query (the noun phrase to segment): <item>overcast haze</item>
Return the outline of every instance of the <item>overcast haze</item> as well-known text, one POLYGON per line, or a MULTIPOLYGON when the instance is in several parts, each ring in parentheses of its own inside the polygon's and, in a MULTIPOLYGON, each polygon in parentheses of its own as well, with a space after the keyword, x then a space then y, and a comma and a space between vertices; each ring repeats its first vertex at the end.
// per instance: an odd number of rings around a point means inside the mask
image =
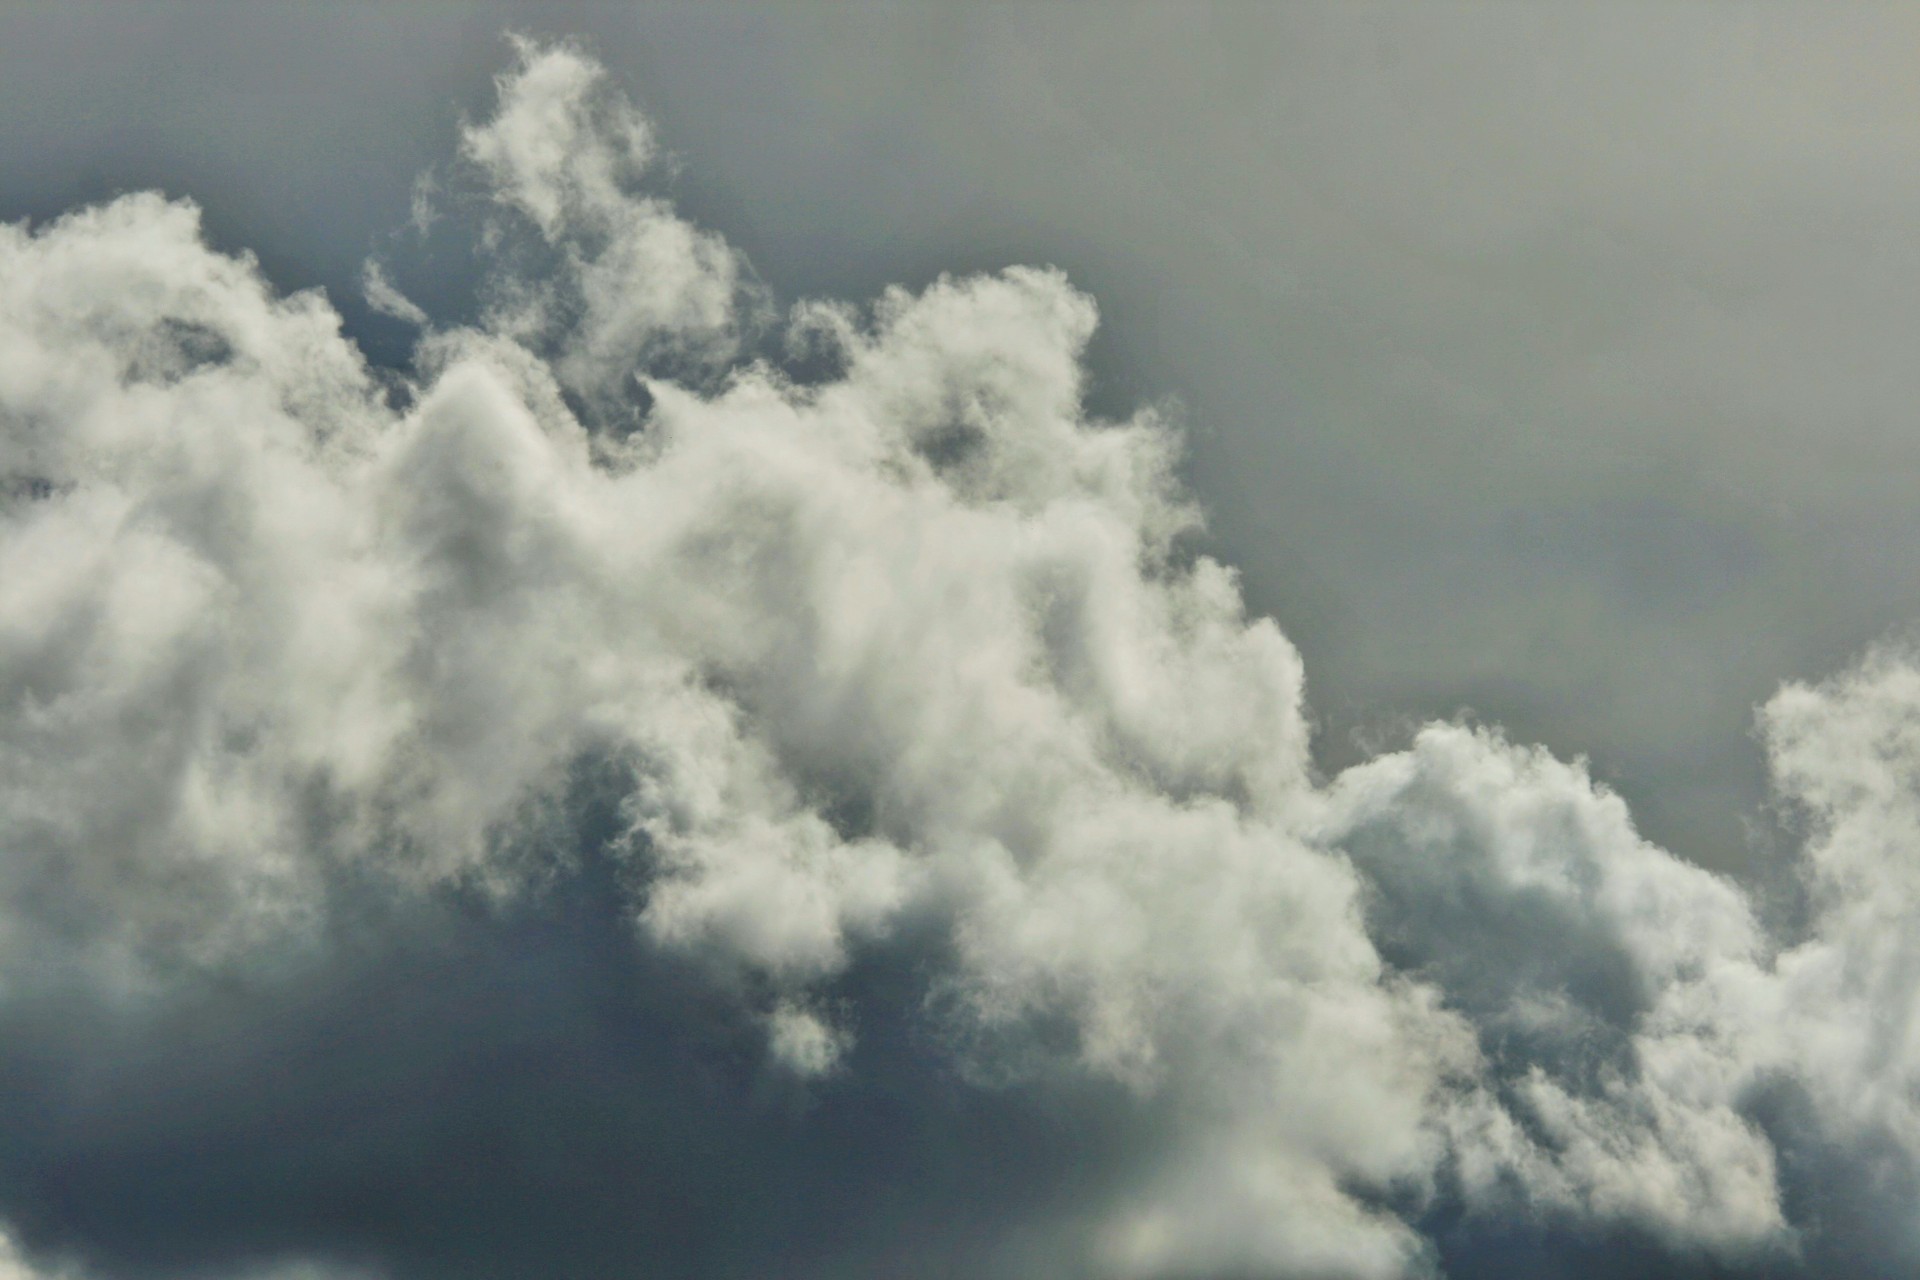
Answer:
POLYGON ((1920 19, 1903 7, 1536 5, 26 6, 0 21, 0 692, 0 1206, 23 1276, 324 1275, 1904 1275, 1919 1262, 1920 1045, 1912 1042, 1920 686, 1905 640, 1920 614, 1913 410, 1920 384, 1920 19))

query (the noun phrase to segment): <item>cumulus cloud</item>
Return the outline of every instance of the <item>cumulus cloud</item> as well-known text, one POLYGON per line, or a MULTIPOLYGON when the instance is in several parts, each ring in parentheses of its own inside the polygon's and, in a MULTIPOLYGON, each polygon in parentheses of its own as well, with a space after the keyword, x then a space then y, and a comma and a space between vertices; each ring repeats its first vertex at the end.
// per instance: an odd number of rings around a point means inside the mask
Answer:
MULTIPOLYGON (((1880 1161, 1879 1186, 1911 1186, 1920 1140, 1913 1019, 1920 790, 1920 668, 1889 652, 1829 685, 1785 688, 1761 717, 1781 799, 1803 817, 1811 917, 1804 937, 1769 936, 1741 888, 1648 843, 1587 771, 1484 730, 1448 724, 1329 780, 1312 770, 1300 658, 1270 620, 1246 616, 1232 570, 1192 549, 1198 514, 1176 480, 1179 440, 1151 411, 1117 422, 1087 416, 1081 357, 1097 312, 1056 270, 1022 268, 795 311, 787 336, 832 376, 807 380, 751 345, 766 305, 736 253, 640 185, 659 163, 654 131, 579 48, 520 41, 493 116, 463 129, 460 151, 490 206, 491 299, 478 323, 434 325, 370 263, 368 299, 427 330, 402 383, 369 368, 318 294, 277 295, 250 262, 208 248, 193 205, 143 193, 0 236, 0 999, 26 1002, 77 984, 137 1003, 173 982, 324 948, 343 879, 404 900, 460 890, 511 904, 602 858, 637 942, 697 968, 758 1027, 769 1068, 819 1087, 855 1087, 863 1026, 903 1018, 968 1090, 1006 1095, 1078 1081, 1138 1123, 1121 1165, 1069 1210, 1001 1226, 1071 1274, 1408 1277, 1448 1266, 1435 1221, 1620 1235, 1679 1258, 1758 1266, 1822 1265, 1806 1173, 1880 1161), (585 767, 613 780, 613 818, 584 853, 571 787, 585 767), (891 987, 860 975, 910 940, 916 961, 891 987)), ((1916 1242, 1893 1234, 1872 1247, 1911 1261, 1916 1242)))
POLYGON ((740 260, 723 239, 680 218, 665 200, 639 192, 634 183, 659 160, 652 129, 643 116, 607 83, 605 69, 578 49, 567 45, 540 46, 516 37, 517 65, 499 79, 499 106, 493 118, 462 131, 461 155, 489 179, 493 201, 529 221, 546 250, 537 278, 524 272, 500 290, 491 324, 550 357, 552 375, 604 413, 618 405, 641 364, 668 356, 696 367, 721 365, 736 352, 747 289, 740 260))

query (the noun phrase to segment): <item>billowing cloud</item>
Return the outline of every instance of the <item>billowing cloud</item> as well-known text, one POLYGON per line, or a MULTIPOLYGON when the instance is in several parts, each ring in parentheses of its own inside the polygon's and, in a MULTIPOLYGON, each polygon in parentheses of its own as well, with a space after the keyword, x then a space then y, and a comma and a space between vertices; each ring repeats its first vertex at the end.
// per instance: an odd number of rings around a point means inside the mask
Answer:
MULTIPOLYGON (((934 1080, 998 1107, 1060 1098, 1057 1123, 1112 1132, 1102 1167, 977 1225, 951 1265, 982 1274, 1412 1276, 1469 1268, 1481 1243, 1516 1233, 1623 1241, 1684 1265, 1823 1270, 1838 1256, 1912 1264, 1920 1240, 1853 1229, 1912 1188, 1920 1150, 1910 854, 1920 840, 1920 669, 1891 652, 1828 685, 1783 689, 1760 718, 1781 799, 1803 825, 1808 908, 1798 936, 1771 934, 1742 889, 1641 839, 1624 805, 1576 764, 1452 723, 1328 780, 1312 770, 1300 658, 1271 621, 1246 615, 1232 570, 1193 550, 1199 515, 1176 481, 1179 440, 1151 411, 1108 422, 1087 415, 1081 358, 1097 313, 1058 271, 1024 268, 793 310, 782 364, 764 296, 735 252, 640 185, 658 158, 653 130, 577 47, 520 41, 494 115, 462 130, 464 177, 479 184, 492 276, 476 323, 437 325, 370 264, 368 298, 425 330, 409 370, 371 369, 318 294, 277 295, 250 262, 209 248, 192 205, 142 193, 0 237, 0 1004, 25 1026, 71 998, 191 1081, 166 1027, 195 1044, 225 982, 307 993, 318 1026, 343 1016, 309 984, 350 971, 347 937, 368 918, 481 900, 508 917, 589 880, 630 931, 631 973, 683 984, 645 1015, 666 1040, 752 1026, 753 1081, 718 1100, 682 1082, 658 1092, 748 1165, 765 1106, 839 1134, 808 1097, 931 1098, 934 1080), (872 1036, 904 1049, 890 1068, 862 1050, 872 1036)), ((133 1273, 142 1261, 63 1208, 60 1178, 0 1161, 0 1208, 37 1240, 133 1273)), ((814 1249, 821 1272, 886 1271, 873 1241, 924 1219, 901 1207, 814 1249)), ((18 1121, 22 1151, 99 1145, 80 1110, 18 1121)), ((430 1082, 449 1051, 416 1026, 392 1044, 397 1078, 430 1082)), ((249 995, 223 1016, 267 1045, 308 1044, 249 995)), ((391 995, 458 1044, 463 998, 391 995)), ((801 1141, 753 1179, 805 1179, 832 1159, 801 1141)), ((954 1146, 969 1195, 1007 1176, 980 1147, 954 1146)), ((679 1266, 723 1275, 750 1265, 706 1239, 679 1266)), ((378 1254, 379 1231, 359 1225, 340 1256, 378 1254)), ((240 1230, 214 1262, 273 1251, 240 1230)), ((52 1060, 83 1056, 84 1038, 50 1036, 52 1060)), ((290 1091, 289 1114, 326 1112, 290 1091)))

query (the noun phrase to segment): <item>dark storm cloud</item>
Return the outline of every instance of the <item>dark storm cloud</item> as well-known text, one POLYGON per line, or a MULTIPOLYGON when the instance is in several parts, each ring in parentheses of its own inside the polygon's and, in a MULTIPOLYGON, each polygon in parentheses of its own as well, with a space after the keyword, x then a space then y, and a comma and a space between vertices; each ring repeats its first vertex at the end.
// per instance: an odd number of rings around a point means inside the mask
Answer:
POLYGON ((838 990, 864 1010, 848 1082, 807 1089, 767 1066, 759 1030, 698 972, 638 946, 607 866, 595 865, 507 919, 480 902, 435 903, 400 911, 336 901, 351 919, 322 961, 180 988, 135 1014, 69 990, 8 1009, 0 1179, 18 1239, 46 1248, 82 1249, 92 1275, 259 1274, 302 1257, 331 1275, 486 1276, 688 1274, 721 1276, 895 1274, 934 1259, 978 1275, 1075 1270, 1057 1250, 1022 1248, 1006 1229, 1098 1195, 1147 1127, 1117 1091, 1067 1082, 1011 1094, 969 1088, 911 1019, 906 975, 930 959, 903 945, 874 956, 838 990))
MULTIPOLYGON (((1918 673, 1897 649, 1768 698, 1759 733, 1804 901, 1786 928, 1764 926, 1749 893, 1648 841, 1583 765, 1456 723, 1324 774, 1311 765, 1300 656, 1199 544, 1174 432, 1156 412, 1087 411, 1095 307, 1056 270, 1018 268, 797 307, 784 325, 738 250, 661 195, 659 134, 578 46, 522 41, 427 186, 416 231, 354 248, 349 274, 394 343, 420 340, 403 369, 369 369, 329 304, 209 245, 194 206, 141 194, 0 233, 0 848, 0 1201, 25 1275, 1023 1274, 1357 1276, 1501 1273, 1850 1274, 1910 1267, 1920 1051, 1912 1041, 1918 673), (806 377, 762 359, 786 332, 806 377)), ((1498 517, 1550 563, 1604 545, 1607 572, 1530 603, 1607 621, 1695 608, 1686 579, 1763 577, 1769 539, 1657 485, 1565 493, 1550 464, 1523 455, 1515 472, 1554 501, 1498 517)), ((889 84, 954 36, 992 46, 931 98, 980 89, 1049 120, 1028 63, 964 21, 860 13, 902 57, 863 72, 889 84)), ((1518 191, 1463 202, 1426 247, 1480 252, 1547 217, 1518 191)), ((1341 227, 1281 189, 1322 255, 1302 278, 1423 295, 1420 272, 1352 273, 1341 227)), ((1446 441, 1408 440, 1400 472, 1457 481, 1446 441)), ((1447 574, 1404 599, 1445 635, 1447 574)), ((1409 487, 1404 532, 1458 527, 1409 487)), ((889 221, 920 196, 880 183, 867 216, 889 221)), ((889 158, 925 123, 882 127, 868 158, 889 158)), ((1183 57, 1194 30, 1128 27, 1183 57)), ((1302 38, 1341 49, 1352 31, 1313 23, 1302 38)), ((1563 163, 1520 139, 1521 171, 1563 163)), ((1230 209, 1199 240, 1236 244, 1230 209)), ((1413 631, 1442 674, 1452 647, 1413 631)), ((402 58, 427 21, 372 56, 402 58)))

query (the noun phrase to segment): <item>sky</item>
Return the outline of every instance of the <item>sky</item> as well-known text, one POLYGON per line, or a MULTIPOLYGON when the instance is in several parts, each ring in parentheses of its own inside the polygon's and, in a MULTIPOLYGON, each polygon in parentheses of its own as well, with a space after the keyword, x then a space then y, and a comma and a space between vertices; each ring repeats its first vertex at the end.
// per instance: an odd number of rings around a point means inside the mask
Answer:
POLYGON ((1909 429, 1920 274, 1920 21, 1902 7, 1398 5, 11 5, 0 14, 0 1277, 819 1276, 1897 1276, 1920 1264, 1920 986, 1920 667, 1909 429))

